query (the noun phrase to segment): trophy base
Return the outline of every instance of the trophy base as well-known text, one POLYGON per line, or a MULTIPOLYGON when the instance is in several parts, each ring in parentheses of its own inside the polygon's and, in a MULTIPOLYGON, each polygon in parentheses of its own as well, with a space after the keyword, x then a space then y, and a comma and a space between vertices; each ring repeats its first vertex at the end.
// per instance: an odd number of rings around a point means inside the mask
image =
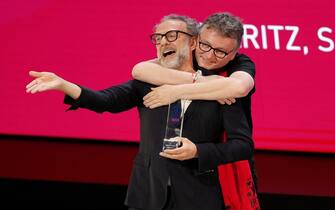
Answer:
POLYGON ((167 149, 175 149, 181 146, 181 142, 173 139, 173 138, 171 139, 164 139, 163 142, 163 151, 167 149))

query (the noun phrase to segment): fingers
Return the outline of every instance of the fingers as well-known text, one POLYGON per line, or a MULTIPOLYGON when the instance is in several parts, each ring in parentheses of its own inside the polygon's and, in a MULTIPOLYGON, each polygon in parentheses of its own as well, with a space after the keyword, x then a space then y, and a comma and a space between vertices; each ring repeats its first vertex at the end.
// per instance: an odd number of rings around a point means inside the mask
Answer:
POLYGON ((28 88, 26 90, 27 93, 32 93, 33 94, 37 92, 38 92, 38 91, 40 87, 40 85, 36 83, 32 85, 28 88))
POLYGON ((26 89, 26 92, 29 93, 33 93, 32 90, 33 92, 34 90, 34 94, 36 90, 38 85, 36 83, 32 85, 26 89))
POLYGON ((37 92, 42 92, 50 89, 47 85, 43 84, 39 85, 39 86, 36 91, 37 92))
POLYGON ((49 89, 50 88, 46 85, 42 83, 36 83, 26 89, 26 92, 29 93, 33 94, 38 92, 42 92, 49 89))
POLYGON ((181 147, 174 149, 167 149, 163 151, 165 153, 169 155, 179 155, 185 152, 185 149, 181 147))
POLYGON ((42 72, 30 71, 29 70, 29 75, 36 78, 27 85, 26 86, 26 92, 29 93, 33 93, 40 92, 41 88, 42 88, 41 81, 39 78, 43 76, 42 72))
POLYGON ((29 75, 33 77, 41 77, 43 75, 42 72, 33 71, 29 71, 29 75))
POLYGON ((219 99, 221 100, 218 100, 219 103, 223 105, 225 104, 225 103, 224 99, 219 99))
POLYGON ((178 150, 176 149, 170 150, 164 150, 164 152, 160 152, 160 156, 171 159, 180 160, 184 160, 186 159, 186 155, 185 154, 187 153, 181 152, 177 152, 176 154, 176 151, 172 151, 174 150, 178 150))
POLYGON ((187 144, 189 143, 189 140, 185 138, 180 137, 176 137, 176 139, 183 143, 181 147, 174 149, 167 149, 160 153, 161 156, 167 158, 178 160, 186 160, 192 158, 193 158, 192 154, 190 153, 189 148, 187 144))
POLYGON ((153 91, 149 93, 142 99, 144 100, 144 104, 149 104, 156 100, 157 100, 157 96, 153 91))
POLYGON ((150 100, 150 97, 151 99, 154 95, 154 91, 152 91, 150 92, 143 97, 143 100, 150 100))
POLYGON ((181 160, 181 157, 174 155, 170 155, 164 152, 162 152, 161 151, 160 156, 171 159, 180 160, 181 160))
POLYGON ((143 101, 144 105, 148 106, 149 104, 156 103, 154 102, 158 99, 154 96, 150 96, 152 97, 149 97, 143 101))
POLYGON ((230 100, 229 99, 225 99, 225 103, 229 105, 231 105, 232 104, 230 100))
POLYGON ((228 98, 224 100, 226 101, 225 102, 229 105, 230 105, 236 102, 235 98, 228 98))
POLYGON ((162 102, 161 104, 160 100, 156 99, 158 100, 154 100, 150 102, 146 102, 146 101, 143 103, 145 106, 150 108, 151 109, 161 106, 162 106, 162 102))
POLYGON ((226 104, 230 105, 236 102, 235 98, 226 98, 218 100, 219 103, 223 105, 226 104))
POLYGON ((36 79, 32 81, 26 86, 26 89, 28 89, 32 87, 32 86, 37 84, 38 83, 38 79, 36 79))
POLYGON ((167 101, 156 95, 157 94, 153 91, 149 93, 142 99, 144 99, 143 103, 145 106, 150 108, 151 109, 159 107, 165 105, 169 104, 168 103, 167 101))

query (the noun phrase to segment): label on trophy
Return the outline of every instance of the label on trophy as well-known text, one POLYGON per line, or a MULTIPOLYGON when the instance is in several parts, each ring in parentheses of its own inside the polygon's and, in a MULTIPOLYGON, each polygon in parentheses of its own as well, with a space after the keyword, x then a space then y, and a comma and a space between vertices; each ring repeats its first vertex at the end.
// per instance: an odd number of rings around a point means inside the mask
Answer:
POLYGON ((169 104, 167 117, 167 121, 164 140, 163 141, 163 151, 167 149, 173 149, 177 148, 181 146, 181 142, 176 139, 175 137, 181 137, 182 135, 183 121, 184 113, 181 106, 181 101, 179 100, 173 104, 169 104))

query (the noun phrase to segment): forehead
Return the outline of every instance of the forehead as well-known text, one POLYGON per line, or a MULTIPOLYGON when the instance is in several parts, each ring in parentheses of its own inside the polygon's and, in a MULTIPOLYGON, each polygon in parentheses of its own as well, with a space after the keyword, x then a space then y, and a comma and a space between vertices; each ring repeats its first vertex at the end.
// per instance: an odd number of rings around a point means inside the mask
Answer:
POLYGON ((155 32, 158 33, 164 33, 171 30, 177 30, 186 31, 187 27, 186 28, 186 23, 182 21, 178 20, 167 20, 165 21, 160 23, 156 28, 155 32))
POLYGON ((231 49, 236 46, 237 42, 236 40, 225 36, 225 35, 218 31, 214 29, 210 28, 203 28, 200 32, 200 37, 201 41, 208 42, 212 47, 216 48, 231 49))

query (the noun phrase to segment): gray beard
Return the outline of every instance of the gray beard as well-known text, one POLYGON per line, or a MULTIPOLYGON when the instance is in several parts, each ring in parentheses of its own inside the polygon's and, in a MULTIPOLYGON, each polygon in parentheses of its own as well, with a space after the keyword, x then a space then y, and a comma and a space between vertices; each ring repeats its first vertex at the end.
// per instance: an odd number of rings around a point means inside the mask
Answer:
POLYGON ((165 67, 175 69, 179 69, 181 66, 180 57, 178 56, 177 58, 173 60, 167 61, 160 59, 160 62, 163 67, 165 67))
POLYGON ((164 67, 175 69, 179 70, 182 66, 189 58, 189 47, 186 43, 181 49, 175 59, 169 61, 165 61, 165 60, 161 58, 163 57, 159 58, 159 60, 160 64, 164 67))

